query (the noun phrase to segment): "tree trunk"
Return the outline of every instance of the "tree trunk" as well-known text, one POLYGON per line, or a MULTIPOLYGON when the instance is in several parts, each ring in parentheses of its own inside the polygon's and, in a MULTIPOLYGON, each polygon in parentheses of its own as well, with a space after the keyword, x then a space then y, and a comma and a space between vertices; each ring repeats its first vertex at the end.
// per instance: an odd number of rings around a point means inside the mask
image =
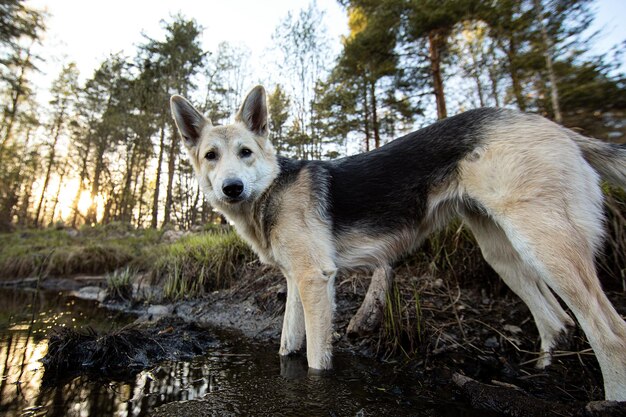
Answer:
MULTIPOLYGON (((17 217, 18 217, 18 224, 25 226, 29 225, 28 216, 28 211, 32 194, 32 187, 34 183, 35 177, 36 167, 38 163, 37 158, 31 157, 33 159, 27 160, 30 164, 30 175, 26 174, 26 181, 25 185, 21 180, 20 182, 23 189, 24 190, 17 217)), ((27 147, 30 140, 30 128, 26 136, 26 140, 25 147, 27 147)))
POLYGON ((370 139, 369 116, 369 104, 368 97, 367 82, 364 78, 363 89, 363 93, 364 117, 365 143, 365 151, 369 153, 370 147, 370 139))
POLYGON ((130 158, 125 175, 124 185, 121 193, 120 204, 120 212, 119 219, 123 222, 130 222, 129 209, 131 197, 131 192, 132 182, 134 170, 136 163, 136 158, 137 154, 136 150, 136 146, 132 146, 131 154, 130 158))
POLYGON ((161 127, 159 156, 158 157, 155 189, 153 199, 152 215, 151 228, 157 228, 158 224, 158 209, 159 199, 160 181, 162 166, 163 156, 164 152, 165 124, 164 122, 161 127))
POLYGON ((70 224, 72 228, 76 227, 77 220, 78 218, 80 197, 83 191, 83 184, 84 178, 82 174, 82 172, 79 180, 79 184, 76 195, 75 196, 72 205, 72 216, 70 224))
POLYGON ((57 208, 59 202, 59 198, 63 183, 63 181, 67 172, 66 168, 64 168, 60 176, 59 180, 59 184, 56 191, 55 196, 54 203, 51 212, 51 217, 50 221, 52 225, 53 224, 57 208))
POLYGON ((477 52, 471 42, 469 47, 471 55, 473 74, 472 74, 476 84, 477 92, 479 99, 479 103, 480 107, 484 107, 485 105, 483 87, 480 77, 480 71, 477 56, 477 52))
POLYGON ((370 87, 371 105, 372 107, 371 111, 372 117, 372 126, 374 137, 374 145, 375 149, 380 147, 380 134, 379 130, 380 130, 378 121, 377 110, 377 106, 375 81, 370 81, 370 87))
MULTIPOLYGON (((139 192, 139 203, 137 219, 137 225, 138 227, 142 227, 143 217, 143 207, 144 201, 143 199, 145 191, 146 185, 146 169, 142 169, 142 175, 141 184, 139 192)), ((145 166, 145 159, 144 161, 143 160, 145 166)))
MULTIPOLYGON (((491 86, 491 93, 495 103, 495 107, 500 107, 500 103, 498 89, 498 74, 495 66, 490 64, 488 70, 489 77, 491 86)), ((493 43, 490 43, 490 47, 488 52, 491 62, 497 62, 495 56, 494 50, 493 43)))
POLYGON ((5 126, 5 133, 1 143, 0 144, 0 151, 2 151, 9 140, 11 136, 13 127, 17 114, 19 101, 22 95, 25 81, 25 77, 26 67, 29 65, 31 57, 31 46, 26 51, 26 56, 20 68, 20 73, 13 89, 11 92, 11 102, 3 118, 3 123, 5 126))
POLYGON ((491 88, 492 92, 492 96, 494 100, 495 107, 500 107, 500 104, 498 92, 498 82, 496 77, 495 74, 494 75, 490 69, 489 73, 490 73, 491 88))
POLYGON ((438 30, 433 30, 428 33, 429 47, 429 52, 431 67, 431 71, 433 86, 437 109, 437 114, 439 119, 443 119, 447 117, 444 89, 441 68, 441 51, 445 40, 442 32, 438 30))
POLYGON ((178 138, 179 136, 175 129, 171 130, 173 131, 172 137, 168 160, 168 179, 166 191, 166 199, 164 213, 164 218, 163 225, 169 224, 171 220, 171 216, 173 200, 173 183, 176 166, 176 161, 178 154, 178 138))
POLYGON ((194 225, 196 223, 198 212, 198 203, 200 202, 201 198, 201 191, 199 186, 197 186, 196 193, 192 208, 190 226, 194 225))
POLYGON ((202 224, 206 224, 209 220, 210 218, 212 221, 213 210, 212 212, 212 207, 208 204, 204 198, 202 198, 202 207, 201 218, 202 224))
POLYGON ((111 213, 114 201, 114 199, 113 198, 109 198, 105 203, 104 207, 103 212, 102 224, 106 224, 110 223, 111 219, 111 213))
POLYGON ((96 162, 93 179, 91 194, 91 204, 86 217, 86 222, 89 224, 95 224, 97 221, 97 197, 99 193, 100 183, 100 177, 102 173, 104 166, 103 157, 105 150, 105 146, 101 146, 97 151, 96 158, 96 162))
POLYGON ((34 176, 33 176, 27 180, 28 182, 23 186, 24 190, 18 213, 18 224, 25 226, 29 225, 28 213, 28 209, 30 204, 30 200, 32 196, 32 188, 34 181, 34 176))
POLYGON ((24 191, 17 215, 18 224, 22 226, 28 226, 30 222, 28 218, 28 209, 30 204, 30 200, 32 195, 32 181, 25 185, 24 191))
MULTIPOLYGON (((19 201, 19 191, 22 186, 24 165, 20 163, 17 166, 14 174, 14 178, 12 178, 7 186, 8 190, 7 197, 3 203, 2 207, 0 209, 0 228, 6 230, 10 230, 13 219, 14 209, 19 201)), ((30 126, 27 131, 24 145, 24 149, 27 149, 30 141, 31 134, 33 129, 30 126)), ((29 184, 32 186, 32 179, 29 184)))
POLYGON ((87 168, 88 160, 91 148, 91 142, 87 141, 87 147, 86 152, 82 159, 81 164, 81 169, 79 177, 79 186, 75 197, 72 206, 72 214, 71 227, 75 229, 76 225, 79 211, 78 205, 79 205, 81 195, 84 189, 84 181, 86 177, 87 173, 87 168))
POLYGON ((12 225, 13 208, 18 201, 17 193, 10 193, 9 195, 0 208, 0 231, 9 231, 12 229, 12 225))
POLYGON ((562 123, 562 118, 559 101, 558 86, 557 87, 556 75, 554 71, 552 59, 552 43, 549 38, 547 30, 543 22, 544 16, 543 9, 540 0, 534 0, 535 11, 536 11, 544 45, 544 55, 546 62, 546 66, 550 82, 551 96, 551 102, 554 115, 554 119, 558 124, 562 123))
POLYGON ((49 182, 53 165, 54 157, 54 151, 51 151, 51 156, 48 161, 48 166, 44 180, 43 187, 41 191, 41 195, 37 207, 34 218, 34 223, 35 227, 38 227, 40 223, 39 219, 42 209, 44 202, 46 192, 49 182))
POLYGON ((61 127, 63 120, 65 110, 62 108, 56 120, 53 130, 54 134, 50 152, 48 160, 48 164, 42 190, 41 195, 34 218, 35 222, 35 227, 39 226, 39 216, 40 216, 46 192, 54 165, 56 154, 56 148, 60 134, 61 127))
MULTIPOLYGON (((133 182, 130 201, 128 211, 129 209, 129 224, 133 224, 134 210, 138 200, 137 193, 137 189, 139 185, 139 180, 135 179, 133 182)), ((139 156, 139 161, 137 164, 138 167, 143 167, 143 169, 137 168, 144 172, 145 172, 145 164, 140 155, 139 156)), ((141 198, 141 196, 138 197, 141 198)))
POLYGON ((525 99, 523 95, 523 90, 521 84, 520 78, 514 61, 517 53, 517 46, 512 34, 508 46, 505 50, 509 66, 509 72, 511 79, 513 92, 519 109, 522 111, 526 111, 526 104, 525 99))

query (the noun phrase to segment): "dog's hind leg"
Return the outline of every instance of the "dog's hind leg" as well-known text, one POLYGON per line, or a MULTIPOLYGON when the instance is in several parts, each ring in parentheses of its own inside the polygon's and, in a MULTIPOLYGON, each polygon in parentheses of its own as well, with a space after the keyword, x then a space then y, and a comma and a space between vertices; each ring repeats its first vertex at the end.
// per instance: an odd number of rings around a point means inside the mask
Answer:
POLYGON ((540 335, 542 354, 535 366, 542 369, 551 363, 551 352, 560 337, 566 333, 568 326, 573 326, 574 322, 563 309, 552 293, 542 281, 537 272, 525 264, 511 244, 502 229, 489 218, 475 215, 469 215, 464 217, 466 223, 472 231, 486 260, 515 294, 519 296, 528 307, 534 319, 540 335))
POLYGON ((288 355, 297 351, 302 347, 305 335, 305 327, 304 314, 299 292, 298 287, 294 278, 289 276, 284 270, 283 272, 287 280, 287 297, 283 322, 279 354, 282 355, 288 355))
POLYGON ((376 329, 382 320, 383 313, 387 295, 389 289, 393 278, 393 269, 388 265, 376 268, 373 274, 365 297, 360 307, 350 321, 346 331, 349 334, 356 334, 360 335, 370 333, 376 329))
POLYGON ((594 249, 590 243, 594 239, 589 239, 581 233, 582 228, 571 223, 570 217, 554 208, 543 211, 535 206, 532 210, 510 212, 501 223, 509 239, 526 264, 537 271, 545 282, 571 309, 585 333, 601 367, 607 400, 626 400, 626 324, 613 307, 602 290, 596 274, 594 263, 594 249), (533 218, 541 221, 529 222, 528 213, 532 213, 533 218))
MULTIPOLYGON (((579 147, 571 140, 562 128, 548 121, 532 116, 516 116, 505 122, 501 120, 493 123, 485 132, 486 142, 472 157, 465 160, 459 169, 462 185, 467 196, 478 203, 477 208, 493 219, 503 231, 526 269, 534 272, 572 311, 586 335, 602 370, 606 398, 610 400, 626 400, 626 324, 613 307, 602 290, 595 271, 594 256, 602 241, 602 194, 597 174, 584 159, 579 147)), ((547 294, 548 290, 539 289, 539 293, 547 294)))

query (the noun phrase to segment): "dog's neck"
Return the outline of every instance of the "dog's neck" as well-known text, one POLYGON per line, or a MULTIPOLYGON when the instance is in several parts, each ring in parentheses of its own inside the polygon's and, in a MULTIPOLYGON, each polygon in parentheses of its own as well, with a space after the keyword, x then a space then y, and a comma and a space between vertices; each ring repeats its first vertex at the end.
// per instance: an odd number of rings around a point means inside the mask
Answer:
POLYGON ((269 239, 269 231, 263 221, 272 194, 272 190, 276 182, 276 177, 268 188, 260 195, 255 199, 249 202, 245 202, 235 205, 229 205, 217 203, 212 204, 219 212, 223 214, 230 223, 233 224, 238 233, 252 248, 263 263, 272 265, 275 264, 272 253, 271 246, 269 239))

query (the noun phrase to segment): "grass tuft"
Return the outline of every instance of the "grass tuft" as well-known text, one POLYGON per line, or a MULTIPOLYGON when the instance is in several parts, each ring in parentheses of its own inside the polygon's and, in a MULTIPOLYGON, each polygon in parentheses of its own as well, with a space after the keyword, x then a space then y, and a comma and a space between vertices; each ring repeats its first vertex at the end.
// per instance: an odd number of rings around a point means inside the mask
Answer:
POLYGON ((621 291, 626 292, 626 191, 618 188, 605 185, 605 201, 607 234, 604 248, 598 259, 600 276, 605 286, 614 287, 618 287, 621 291))
POLYGON ((152 269, 152 276, 158 281, 163 283, 163 294, 166 299, 179 299, 197 296, 209 291, 230 287, 236 278, 242 274, 248 263, 256 259, 249 247, 233 232, 218 234, 206 234, 187 236, 172 244, 159 247, 155 254, 151 258, 155 260, 152 269))
POLYGON ((107 294, 106 298, 109 300, 130 301, 133 295, 133 277, 137 274, 129 267, 124 267, 126 268, 119 269, 110 274, 107 274, 107 294))
POLYGON ((401 288, 399 284, 394 281, 390 290, 386 296, 386 300, 383 323, 380 333, 378 350, 382 353, 383 357, 387 358, 401 354, 408 359, 413 357, 422 347, 422 343, 424 339, 423 330, 424 329, 419 292, 414 285, 410 288, 401 288))

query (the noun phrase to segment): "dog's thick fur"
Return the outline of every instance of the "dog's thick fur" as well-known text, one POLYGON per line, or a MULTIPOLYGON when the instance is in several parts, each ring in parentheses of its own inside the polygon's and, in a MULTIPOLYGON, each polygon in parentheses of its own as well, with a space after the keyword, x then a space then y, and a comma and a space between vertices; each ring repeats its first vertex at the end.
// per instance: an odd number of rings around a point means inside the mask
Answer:
POLYGON ((626 148, 586 138, 538 116, 504 109, 478 109, 454 116, 393 141, 374 151, 333 161, 298 161, 277 156, 268 138, 266 96, 263 87, 255 87, 247 96, 232 125, 214 126, 179 95, 171 98, 172 111, 200 184, 210 203, 230 220, 263 262, 278 266, 287 278, 288 294, 279 354, 284 356, 301 349, 305 338, 309 368, 330 369, 335 274, 339 268, 386 265, 401 255, 416 248, 428 234, 445 225, 453 216, 459 216, 474 234, 487 261, 515 293, 528 305, 539 331, 543 355, 540 365, 547 365, 557 338, 574 322, 559 304, 554 293, 567 304, 584 330, 601 366, 607 400, 626 400, 626 324, 602 292, 593 262, 603 238, 602 193, 599 184, 601 176, 626 188, 626 148))

